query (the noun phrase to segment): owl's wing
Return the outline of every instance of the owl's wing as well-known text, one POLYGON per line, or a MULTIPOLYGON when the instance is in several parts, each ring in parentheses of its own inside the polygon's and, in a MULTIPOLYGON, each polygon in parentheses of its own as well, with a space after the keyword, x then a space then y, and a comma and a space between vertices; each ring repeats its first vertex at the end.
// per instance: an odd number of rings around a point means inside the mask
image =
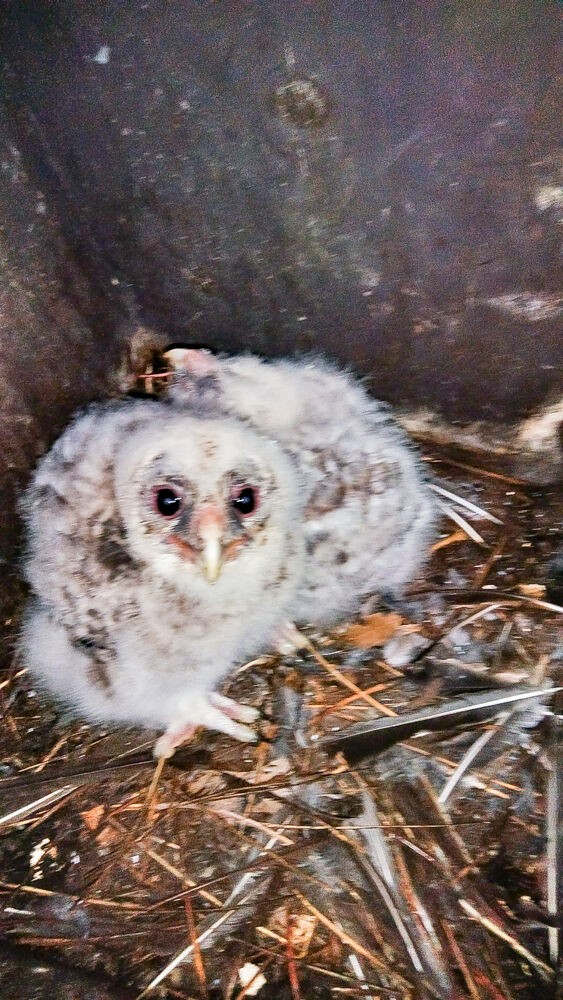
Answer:
MULTIPOLYGON (((193 350, 182 352, 170 388, 170 396, 175 403, 188 408, 209 407, 225 415, 230 415, 249 422, 263 434, 270 435, 284 445, 297 452, 309 450, 314 453, 332 448, 344 459, 357 436, 368 428, 395 427, 387 406, 370 398, 361 384, 349 374, 318 358, 291 360, 265 361, 253 356, 214 357, 206 352, 193 350)), ((395 434, 404 438, 397 429, 395 434)))
MULTIPOLYGON (((309 559, 297 607, 299 620, 327 621, 356 607, 359 598, 373 591, 398 593, 425 559, 436 519, 436 505, 413 446, 393 418, 387 406, 370 398, 361 384, 349 374, 319 359, 266 362, 252 356, 217 358, 207 355, 205 378, 213 384, 213 405, 221 412, 249 422, 262 433, 274 437, 291 454, 299 470, 305 494, 303 530, 309 559)), ((174 381, 171 394, 175 404, 186 405, 187 396, 179 380, 174 381)), ((200 375, 192 370, 188 374, 192 406, 200 375)), ((195 355, 187 366, 198 368, 195 355)))
POLYGON ((125 545, 123 527, 115 499, 113 468, 119 441, 140 421, 152 418, 152 404, 136 404, 118 403, 103 407, 92 407, 74 421, 39 464, 22 504, 22 512, 28 526, 28 545, 25 562, 26 575, 41 605, 66 627, 72 642, 93 656, 101 657, 111 644, 106 626, 116 617, 132 613, 124 582, 134 575, 135 567, 125 545))
MULTIPOLYGON (((321 366, 289 361, 267 362, 250 355, 234 357, 213 356, 204 351, 173 351, 175 368, 169 392, 173 402, 193 411, 207 415, 229 415, 250 423, 262 433, 270 435, 283 442, 295 443, 295 436, 304 415, 310 408, 311 401, 321 395, 328 395, 325 374, 329 371, 321 366)), ((332 370, 331 376, 339 377, 332 370)))
POLYGON ((299 611, 300 619, 330 620, 338 613, 354 610, 360 597, 374 591, 396 593, 411 579, 426 556, 437 518, 435 498, 426 485, 424 469, 410 440, 395 422, 388 406, 372 399, 358 380, 321 360, 263 362, 255 357, 217 358, 217 394, 224 411, 252 422, 260 431, 276 438, 293 456, 299 468, 306 493, 303 529, 309 559, 299 611))

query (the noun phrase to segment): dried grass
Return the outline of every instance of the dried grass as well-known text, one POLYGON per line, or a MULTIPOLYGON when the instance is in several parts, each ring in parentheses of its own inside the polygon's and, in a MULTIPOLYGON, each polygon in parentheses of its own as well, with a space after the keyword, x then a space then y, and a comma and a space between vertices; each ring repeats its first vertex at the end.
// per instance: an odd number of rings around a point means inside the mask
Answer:
POLYGON ((455 731, 419 733, 353 765, 321 741, 337 729, 430 706, 513 679, 538 685, 555 676, 558 622, 556 602, 544 595, 542 569, 555 543, 556 499, 493 476, 458 478, 452 490, 469 500, 469 516, 484 507, 491 515, 481 528, 487 552, 458 531, 435 546, 425 582, 397 608, 369 607, 353 626, 325 637, 308 631, 306 649, 296 658, 261 658, 231 680, 230 692, 262 710, 261 743, 250 748, 204 732, 156 772, 146 733, 110 732, 62 720, 30 691, 19 663, 0 686, 3 715, 0 841, 0 967, 4 973, 3 997, 27 995, 100 998, 289 998, 354 997, 403 1000, 530 1000, 555 996, 558 953, 557 817, 560 813, 556 723, 540 705, 460 726, 455 731), (381 643, 407 625, 429 645, 401 670, 386 664, 381 643))

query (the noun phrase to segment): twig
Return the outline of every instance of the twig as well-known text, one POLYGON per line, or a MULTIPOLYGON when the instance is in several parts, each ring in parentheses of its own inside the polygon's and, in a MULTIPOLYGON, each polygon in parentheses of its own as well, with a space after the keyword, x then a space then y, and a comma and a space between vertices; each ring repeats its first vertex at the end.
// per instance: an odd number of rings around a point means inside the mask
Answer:
POLYGON ((0 817, 0 826, 6 826, 19 823, 28 816, 45 807, 63 798, 72 794, 76 789, 75 785, 67 786, 53 791, 17 809, 12 812, 0 817))
POLYGON ((149 823, 153 822, 154 818, 154 810, 156 794, 160 778, 166 762, 167 758, 162 756, 158 758, 146 798, 145 805, 146 816, 149 823))
POLYGON ((388 707, 374 699, 343 674, 327 660, 320 653, 313 644, 307 637, 303 636, 303 645, 320 665, 339 683, 353 692, 358 698, 363 700, 380 712, 385 715, 394 717, 397 713, 388 707))
POLYGON ((208 996, 207 984, 204 965, 200 946, 197 939, 192 900, 189 895, 184 898, 184 905, 190 940, 193 947, 193 962, 197 978, 202 1000, 206 1000, 208 996))
POLYGON ((441 805, 445 804, 453 791, 465 772, 471 765, 483 748, 505 723, 512 713, 511 711, 505 711, 499 715, 494 726, 484 732, 477 738, 459 763, 453 774, 449 778, 443 788, 438 797, 438 801, 441 805))
POLYGON ((485 477, 494 479, 508 484, 517 486, 530 487, 530 483, 525 480, 492 471, 460 461, 444 457, 432 457, 425 459, 433 464, 440 464, 462 469, 485 477))
POLYGON ((286 954, 288 977, 292 996, 292 1000, 302 1000, 293 945, 295 922, 294 917, 287 907, 286 936, 286 954))
POLYGON ((441 922, 443 930, 446 936, 452 952, 465 981, 468 990, 471 996, 472 1000, 482 1000, 480 992, 478 990, 462 952, 447 921, 443 920, 441 922))
POLYGON ((445 503, 438 501, 437 506, 442 510, 444 514, 460 527, 467 535, 471 540, 480 545, 486 547, 486 543, 480 534, 459 514, 445 503))
MULTIPOLYGON (((202 944, 208 938, 230 917, 232 903, 237 899, 239 907, 252 898, 252 892, 247 893, 244 897, 238 898, 250 881, 256 877, 257 872, 247 871, 238 882, 224 903, 225 911, 222 915, 196 937, 193 942, 178 953, 145 988, 135 1000, 141 1000, 156 988, 160 983, 164 981, 177 966, 183 963, 192 956, 195 947, 202 944)), ((278 840, 278 836, 274 835, 259 854, 264 854, 270 850, 278 840)))
POLYGON ((554 975, 554 970, 535 956, 527 949, 515 938, 502 929, 497 923, 483 915, 471 904, 467 900, 460 898, 458 903, 467 914, 478 922, 486 929, 509 945, 513 950, 527 961, 538 973, 544 980, 549 981, 553 979, 554 975))
POLYGON ((561 847, 559 830, 560 826, 561 806, 560 799, 561 787, 560 744, 558 731, 560 723, 555 711, 551 721, 551 738, 553 742, 548 760, 546 826, 547 840, 546 853, 547 875, 547 909, 549 915, 556 923, 548 928, 548 942, 550 959, 555 967, 559 959, 559 947, 560 925, 558 920, 560 865, 559 866, 561 847))
POLYGON ((490 521, 498 525, 502 525, 502 521, 470 501, 451 492, 433 483, 428 487, 438 494, 452 501, 456 504, 464 508, 486 520, 490 521))
MULTIPOLYGON (((389 965, 375 956, 375 955, 353 938, 342 928, 330 920, 309 901, 299 890, 295 889, 294 892, 295 896, 300 899, 303 905, 330 931, 355 952, 368 960, 373 967, 384 973, 386 977, 390 977, 390 972, 389 965)), ((393 974, 398 984, 408 988, 412 986, 399 974, 394 972, 393 974)))

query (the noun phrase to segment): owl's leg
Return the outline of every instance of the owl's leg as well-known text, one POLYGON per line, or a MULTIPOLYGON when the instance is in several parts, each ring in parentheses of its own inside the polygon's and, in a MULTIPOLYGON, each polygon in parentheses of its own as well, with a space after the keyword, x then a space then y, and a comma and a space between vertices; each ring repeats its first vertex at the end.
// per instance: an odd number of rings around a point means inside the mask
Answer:
POLYGON ((193 736, 196 730, 196 726, 192 725, 176 726, 171 724, 162 736, 157 739, 153 747, 153 756, 155 759, 168 758, 172 757, 176 749, 182 744, 190 740, 193 736))
POLYGON ((255 742, 257 738, 256 734, 246 723, 255 722, 260 713, 250 706, 242 705, 222 695, 212 693, 190 699, 189 719, 183 718, 179 715, 177 720, 171 722, 165 732, 156 742, 153 749, 153 754, 156 758, 172 756, 178 746, 192 738, 195 730, 199 726, 224 733, 242 742, 255 742))

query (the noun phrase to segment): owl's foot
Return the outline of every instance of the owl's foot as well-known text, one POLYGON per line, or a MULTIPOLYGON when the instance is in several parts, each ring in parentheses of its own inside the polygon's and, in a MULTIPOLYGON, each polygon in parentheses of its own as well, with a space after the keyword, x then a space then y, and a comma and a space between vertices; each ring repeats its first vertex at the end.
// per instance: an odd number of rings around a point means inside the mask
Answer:
MULTIPOLYGON (((232 699, 214 692, 209 695, 210 702, 230 719, 236 720, 243 723, 253 723, 258 719, 260 714, 258 710, 250 706, 239 703, 232 699)), ((255 734, 252 732, 252 739, 255 739, 255 734)))
POLYGON ((275 650, 281 655, 286 656, 292 655, 301 650, 309 648, 309 641, 297 628, 292 622, 287 622, 278 628, 271 640, 275 650))
POLYGON ((193 737, 195 730, 199 726, 224 733, 242 742, 256 742, 258 736, 246 723, 254 723, 259 716, 259 712, 250 706, 242 705, 231 699, 216 693, 193 699, 190 708, 190 715, 196 722, 179 721, 170 723, 166 731, 156 742, 153 749, 153 754, 156 759, 171 757, 179 746, 193 737))

